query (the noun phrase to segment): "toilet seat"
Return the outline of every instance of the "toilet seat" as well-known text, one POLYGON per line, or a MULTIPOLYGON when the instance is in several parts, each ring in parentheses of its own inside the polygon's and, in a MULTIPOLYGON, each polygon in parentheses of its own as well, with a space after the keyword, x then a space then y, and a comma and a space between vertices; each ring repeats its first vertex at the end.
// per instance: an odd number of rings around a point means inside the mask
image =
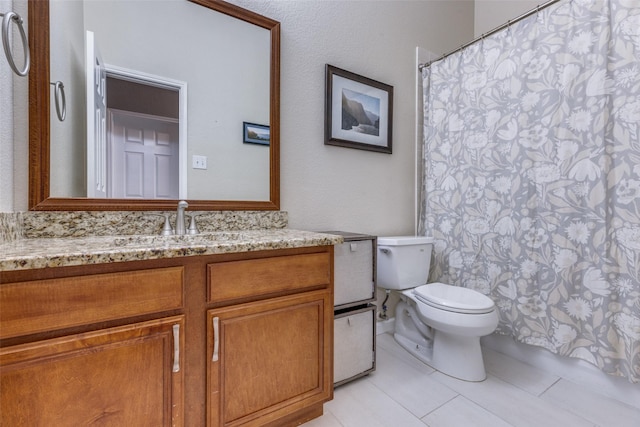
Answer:
POLYGON ((412 290, 413 294, 418 301, 439 309, 453 312, 471 314, 484 314, 492 311, 496 308, 493 300, 477 291, 470 289, 436 282, 420 286, 412 290))

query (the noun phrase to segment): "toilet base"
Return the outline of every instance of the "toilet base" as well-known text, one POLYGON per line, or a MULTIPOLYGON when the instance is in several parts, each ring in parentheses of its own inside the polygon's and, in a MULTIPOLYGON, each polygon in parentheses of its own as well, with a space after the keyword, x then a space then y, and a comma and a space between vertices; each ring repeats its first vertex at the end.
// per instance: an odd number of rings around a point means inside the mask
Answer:
POLYGON ((422 342, 418 343, 398 333, 394 333, 394 339, 407 351, 422 362, 430 366, 436 370, 452 377, 469 382, 479 382, 485 380, 486 376, 479 338, 462 337, 464 343, 452 336, 446 336, 436 331, 436 337, 433 342, 433 346, 422 342), (476 341, 471 343, 467 341, 476 341))
POLYGON ((428 327, 421 322, 412 305, 400 300, 396 309, 394 339, 407 351, 422 362, 445 374, 458 379, 473 382, 483 381, 486 377, 479 336, 463 336, 447 333, 428 327))
POLYGON ((394 338, 398 344, 411 354, 422 362, 426 364, 431 366, 432 346, 428 345, 427 346, 419 344, 402 335, 395 333, 394 338))
POLYGON ((472 382, 478 382, 486 379, 486 373, 480 343, 480 337, 458 336, 435 330, 433 353, 431 365, 440 372, 459 379, 472 382))

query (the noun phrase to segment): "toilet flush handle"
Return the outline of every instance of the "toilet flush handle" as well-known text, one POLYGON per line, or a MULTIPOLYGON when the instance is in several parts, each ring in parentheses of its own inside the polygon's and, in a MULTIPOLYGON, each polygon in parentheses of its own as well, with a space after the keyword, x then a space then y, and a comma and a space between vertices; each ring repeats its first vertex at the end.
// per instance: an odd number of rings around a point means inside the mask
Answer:
POLYGON ((390 249, 386 248, 379 248, 380 252, 384 253, 385 254, 389 254, 391 253, 390 249))

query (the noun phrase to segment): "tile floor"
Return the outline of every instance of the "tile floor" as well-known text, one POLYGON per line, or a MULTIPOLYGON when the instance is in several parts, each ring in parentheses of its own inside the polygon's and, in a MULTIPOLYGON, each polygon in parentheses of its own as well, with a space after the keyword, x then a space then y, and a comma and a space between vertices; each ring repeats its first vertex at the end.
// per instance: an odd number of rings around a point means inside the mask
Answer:
POLYGON ((483 349, 488 378, 479 384, 457 380, 436 371, 420 362, 397 345, 390 334, 377 335, 377 369, 372 374, 336 388, 333 401, 325 403, 323 416, 308 423, 304 427, 454 427, 505 427, 509 426, 554 427, 594 426, 609 427, 640 427, 640 401, 636 407, 614 400, 491 350, 483 349))

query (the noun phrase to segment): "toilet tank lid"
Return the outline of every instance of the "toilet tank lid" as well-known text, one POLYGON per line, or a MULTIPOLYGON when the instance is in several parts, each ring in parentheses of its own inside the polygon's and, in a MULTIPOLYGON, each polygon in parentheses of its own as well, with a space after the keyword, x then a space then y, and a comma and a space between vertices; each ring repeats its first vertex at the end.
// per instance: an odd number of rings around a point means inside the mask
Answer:
POLYGON ((428 244, 433 243, 434 240, 433 237, 419 236, 391 236, 387 237, 377 237, 377 244, 380 246, 404 246, 415 245, 428 244))

